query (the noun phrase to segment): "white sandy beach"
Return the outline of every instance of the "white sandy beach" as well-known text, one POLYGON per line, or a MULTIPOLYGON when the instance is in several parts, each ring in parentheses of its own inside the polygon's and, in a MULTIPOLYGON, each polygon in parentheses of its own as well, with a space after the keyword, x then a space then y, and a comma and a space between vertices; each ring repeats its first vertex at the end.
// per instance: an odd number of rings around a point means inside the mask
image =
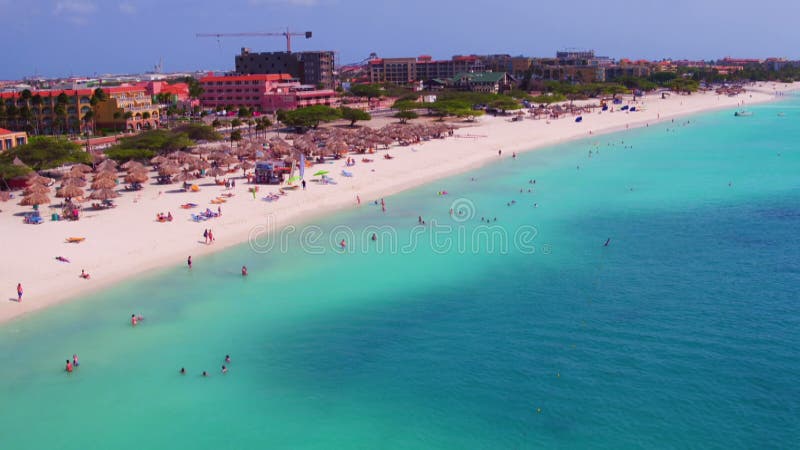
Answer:
POLYGON ((149 270, 170 266, 186 266, 186 257, 192 255, 195 264, 202 264, 203 255, 246 241, 252 230, 265 225, 269 216, 276 227, 303 222, 337 209, 356 207, 356 195, 366 202, 498 160, 498 148, 503 150, 502 158, 511 158, 512 153, 532 150, 566 141, 652 124, 703 111, 766 102, 776 98, 775 93, 796 89, 796 85, 766 83, 748 87, 748 92, 733 98, 714 94, 672 95, 666 99, 654 94, 641 99, 637 105, 646 107, 644 111, 629 113, 617 111, 584 115, 583 123, 575 123, 572 116, 553 121, 527 119, 520 122, 510 122, 508 117, 481 117, 476 124, 457 129, 454 137, 407 147, 392 147, 389 151, 395 159, 382 159, 383 150, 372 156, 374 163, 362 164, 360 155, 356 156, 357 165, 346 169, 355 175, 350 179, 338 175, 345 166, 344 159, 312 169, 307 174, 322 168, 330 171, 338 185, 309 184, 306 191, 297 190, 269 204, 260 198, 277 190, 276 186, 261 186, 255 201, 244 179, 236 178, 235 196, 222 205, 223 217, 199 223, 189 220, 190 212, 178 206, 190 202, 217 210, 209 201, 226 191, 222 186, 207 186, 211 179, 200 180, 202 191, 197 193, 177 192, 181 185, 147 185, 142 191, 122 194, 115 209, 103 211, 85 211, 80 221, 50 222, 48 206, 41 208, 46 223, 39 225, 26 225, 18 214, 32 209, 15 204, 19 199, 0 204, 0 241, 3 251, 0 267, 0 322, 85 294, 149 270), (154 219, 158 212, 171 212, 175 218, 174 222, 160 223, 154 219), (216 243, 205 246, 202 235, 205 228, 213 229, 216 243), (21 304, 16 301, 16 283, 22 283, 25 293, 21 304), (72 236, 86 237, 81 244, 66 244, 65 239, 72 236), (79 278, 82 268, 92 275, 90 281, 79 278), (68 257, 72 263, 57 262, 55 256, 68 257))

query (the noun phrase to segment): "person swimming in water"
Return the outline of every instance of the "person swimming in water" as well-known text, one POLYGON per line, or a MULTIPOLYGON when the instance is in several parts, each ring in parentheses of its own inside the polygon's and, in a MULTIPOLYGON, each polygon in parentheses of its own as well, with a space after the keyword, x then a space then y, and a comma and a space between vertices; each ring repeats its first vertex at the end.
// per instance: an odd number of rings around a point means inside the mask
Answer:
POLYGON ((73 372, 73 365, 69 359, 66 360, 66 365, 65 370, 66 372, 71 373, 73 372))
POLYGON ((228 370, 226 366, 224 365, 222 365, 221 371, 223 374, 227 373, 228 370))
POLYGON ((371 237, 372 242, 373 241, 376 241, 377 239, 377 237, 375 233, 373 233, 371 237))
POLYGON ((80 365, 79 360, 77 354, 73 354, 73 366, 76 368, 80 365))
POLYGON ((231 363, 231 359, 229 355, 226 355, 224 361, 229 364, 231 363))
POLYGON ((247 267, 243 265, 241 270, 241 274, 242 276, 246 276, 248 275, 248 271, 247 267))
POLYGON ((610 239, 611 241, 610 236, 604 244, 604 247, 608 247, 610 243, 610 239))
POLYGON ((183 367, 182 367, 179 372, 181 375, 185 375, 186 373, 186 369, 183 367))
POLYGON ((206 371, 203 371, 202 374, 203 377, 207 377, 208 375, 206 371))

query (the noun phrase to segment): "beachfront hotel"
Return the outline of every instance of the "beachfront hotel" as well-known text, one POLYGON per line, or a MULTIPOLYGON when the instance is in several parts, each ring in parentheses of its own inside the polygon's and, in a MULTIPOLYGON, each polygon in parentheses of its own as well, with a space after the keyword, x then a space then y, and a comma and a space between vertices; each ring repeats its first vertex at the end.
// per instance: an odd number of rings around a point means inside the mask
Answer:
POLYGON ((328 89, 317 89, 313 86, 303 85, 289 74, 261 74, 257 75, 206 76, 199 80, 205 92, 200 96, 201 106, 205 108, 226 107, 230 106, 234 108, 246 107, 263 112, 275 112, 279 110, 290 110, 315 105, 338 106, 338 98, 334 90, 328 89))
POLYGON ((73 134, 85 132, 91 129, 91 120, 86 119, 89 112, 96 111, 94 120, 99 128, 111 128, 117 130, 138 130, 158 127, 159 112, 158 107, 152 104, 151 96, 146 93, 145 87, 137 86, 113 86, 102 88, 108 98, 98 103, 94 109, 91 104, 91 98, 95 89, 48 90, 32 91, 28 97, 21 92, 0 93, 4 109, 4 125, 9 128, 19 130, 28 128, 36 130, 38 134, 56 134, 58 129, 73 134))

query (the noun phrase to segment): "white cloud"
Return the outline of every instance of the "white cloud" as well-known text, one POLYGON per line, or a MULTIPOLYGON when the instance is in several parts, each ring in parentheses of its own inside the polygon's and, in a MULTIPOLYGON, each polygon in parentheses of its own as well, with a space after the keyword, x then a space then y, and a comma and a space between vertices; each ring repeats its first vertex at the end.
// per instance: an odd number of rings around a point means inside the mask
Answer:
POLYGON ((96 5, 91 1, 87 0, 59 0, 55 2, 54 10, 54 14, 59 15, 73 15, 84 16, 95 12, 97 9, 96 5))
POLYGON ((122 13, 131 15, 135 14, 137 10, 135 5, 130 2, 126 1, 124 1, 119 4, 119 9, 122 13))

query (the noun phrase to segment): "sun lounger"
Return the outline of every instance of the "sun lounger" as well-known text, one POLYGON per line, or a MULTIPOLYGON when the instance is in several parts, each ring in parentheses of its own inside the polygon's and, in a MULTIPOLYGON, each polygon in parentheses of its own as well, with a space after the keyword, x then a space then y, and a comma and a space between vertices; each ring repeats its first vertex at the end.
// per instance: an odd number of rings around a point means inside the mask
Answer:
POLYGON ((80 243, 84 241, 86 239, 83 237, 68 237, 66 240, 67 243, 80 243))
POLYGON ((341 174, 345 177, 353 177, 353 176, 352 172, 349 172, 345 170, 342 170, 341 174))

